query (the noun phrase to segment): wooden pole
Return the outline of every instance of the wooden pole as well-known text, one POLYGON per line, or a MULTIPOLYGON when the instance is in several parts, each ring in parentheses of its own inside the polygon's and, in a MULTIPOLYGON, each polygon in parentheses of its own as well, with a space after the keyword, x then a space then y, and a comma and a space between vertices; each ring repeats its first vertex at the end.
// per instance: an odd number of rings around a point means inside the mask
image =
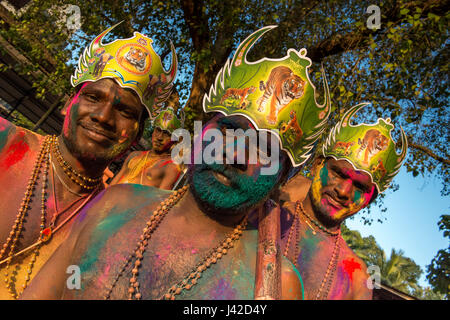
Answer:
POLYGON ((281 246, 280 223, 280 207, 271 200, 268 200, 259 210, 258 235, 258 247, 256 263, 255 289, 254 294, 255 300, 277 300, 281 299, 281 246))

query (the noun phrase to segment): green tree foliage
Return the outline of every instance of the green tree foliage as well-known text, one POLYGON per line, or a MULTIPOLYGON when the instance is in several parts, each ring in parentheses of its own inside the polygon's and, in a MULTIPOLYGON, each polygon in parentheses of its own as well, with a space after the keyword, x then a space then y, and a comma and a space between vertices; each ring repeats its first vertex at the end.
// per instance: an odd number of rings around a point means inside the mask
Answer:
POLYGON ((416 296, 420 299, 433 300, 439 300, 444 298, 444 295, 433 289, 429 287, 422 288, 418 283, 420 277, 422 273, 420 266, 415 263, 411 258, 404 256, 404 252, 401 250, 392 249, 390 256, 388 258, 385 252, 378 244, 373 236, 364 237, 357 231, 351 230, 343 224, 341 228, 342 236, 349 246, 368 266, 375 265, 380 268, 381 276, 381 282, 386 285, 392 287, 408 294, 416 296))
MULTIPOLYGON (((444 294, 448 300, 450 297, 450 245, 445 249, 439 250, 437 254, 430 263, 427 267, 427 278, 429 282, 432 286, 434 290, 444 294)), ((440 221, 438 222, 439 230, 443 231, 444 237, 450 239, 450 215, 442 215, 440 221)))
POLYGON ((34 85, 41 96, 49 92, 59 94, 69 90, 68 79, 73 70, 75 60, 89 40, 107 27, 124 20, 115 32, 115 36, 131 36, 133 30, 138 30, 152 37, 160 54, 168 60, 168 41, 172 41, 177 49, 180 65, 180 74, 176 83, 176 93, 170 103, 177 107, 181 105, 185 109, 187 127, 192 128, 193 119, 203 119, 202 99, 212 83, 215 76, 241 40, 261 26, 276 24, 278 28, 268 33, 254 48, 249 59, 255 60, 265 56, 276 58, 284 56, 288 48, 307 48, 309 57, 313 60, 311 78, 320 88, 320 64, 324 66, 329 81, 334 112, 331 123, 335 122, 348 107, 363 101, 373 102, 373 108, 367 108, 360 120, 375 120, 377 116, 390 117, 394 122, 402 125, 409 137, 410 150, 405 167, 414 175, 438 174, 443 182, 442 194, 449 194, 449 147, 450 143, 448 103, 449 57, 448 26, 449 18, 447 2, 443 0, 391 0, 380 3, 381 29, 372 30, 365 25, 370 15, 366 11, 373 1, 336 0, 322 1, 282 0, 278 1, 260 0, 179 0, 153 1, 135 0, 101 1, 83 0, 75 2, 81 9, 81 29, 71 36, 64 26, 63 6, 71 1, 39 0, 31 3, 25 13, 10 20, 1 21, 0 35, 9 42, 23 49, 32 63, 11 66, 24 74, 42 70, 34 85))

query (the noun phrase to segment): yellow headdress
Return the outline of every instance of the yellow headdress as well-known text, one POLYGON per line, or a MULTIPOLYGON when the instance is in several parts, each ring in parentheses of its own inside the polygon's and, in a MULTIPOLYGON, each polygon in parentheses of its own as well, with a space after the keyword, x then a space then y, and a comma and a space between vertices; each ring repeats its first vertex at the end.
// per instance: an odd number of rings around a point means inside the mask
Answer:
POLYGON ((177 70, 177 57, 173 46, 171 43, 172 59, 172 65, 169 71, 165 71, 162 65, 161 60, 152 47, 153 40, 138 32, 134 32, 134 37, 126 39, 119 39, 107 44, 102 44, 102 39, 113 29, 119 24, 117 24, 104 31, 93 40, 80 57, 77 69, 71 79, 71 83, 74 87, 81 83, 88 81, 96 81, 103 78, 114 78, 120 86, 134 90, 147 109, 151 118, 155 115, 154 109, 159 109, 160 105, 170 96, 177 70))

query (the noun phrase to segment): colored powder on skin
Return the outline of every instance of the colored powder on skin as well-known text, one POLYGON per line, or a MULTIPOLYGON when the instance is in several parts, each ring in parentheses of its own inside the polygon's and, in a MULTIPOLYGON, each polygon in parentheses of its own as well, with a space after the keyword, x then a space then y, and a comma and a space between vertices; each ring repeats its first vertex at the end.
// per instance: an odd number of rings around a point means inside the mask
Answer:
POLYGON ((63 133, 66 138, 70 137, 69 136, 69 130, 71 135, 75 137, 76 121, 78 118, 79 103, 75 103, 70 105, 67 111, 63 126, 63 133))
POLYGON ((72 100, 66 111, 66 116, 64 120, 63 127, 63 133, 65 137, 68 137, 69 131, 69 125, 73 118, 77 119, 77 113, 76 115, 72 115, 71 113, 72 107, 74 103, 77 103, 77 105, 76 111, 78 111, 79 102, 78 104, 79 96, 80 94, 83 89, 89 82, 85 82, 72 100))
POLYGON ((0 152, 6 144, 8 140, 9 130, 12 127, 8 121, 0 117, 0 152))
POLYGON ((302 297, 301 295, 301 300, 304 300, 304 286, 303 281, 301 275, 299 271, 291 261, 284 256, 282 256, 282 258, 283 260, 288 262, 288 263, 294 271, 298 278, 300 282, 301 287, 301 291, 302 297))
MULTIPOLYGON (((23 159, 25 155, 30 149, 27 143, 23 141, 18 141, 18 142, 11 145, 6 152, 6 156, 4 162, 0 165, 2 166, 6 169, 8 169, 23 159)), ((21 139, 25 136, 25 132, 22 131, 18 134, 20 139, 21 139)))
POLYGON ((108 239, 129 221, 134 215, 127 211, 120 214, 111 214, 97 225, 92 234, 94 235, 90 240, 90 245, 87 251, 84 255, 81 260, 80 266, 81 272, 89 272, 97 261, 99 257, 101 249, 104 247, 108 239))
POLYGON ((230 283, 223 278, 220 278, 216 286, 215 286, 209 291, 208 295, 208 299, 213 300, 231 300, 236 299, 236 293, 234 289, 232 287, 230 283))
POLYGON ((129 137, 129 136, 126 130, 124 128, 121 133, 121 137, 119 139, 119 143, 124 143, 129 137))
POLYGON ((325 164, 321 170, 320 173, 320 178, 322 185, 322 186, 326 186, 328 183, 328 172, 327 165, 325 162, 325 164))
POLYGON ((322 170, 316 169, 316 170, 313 176, 313 180, 311 186, 312 193, 313 197, 312 196, 313 201, 317 204, 317 203, 321 197, 321 191, 322 187, 321 178, 321 174, 322 170))
POLYGON ((305 236, 300 239, 298 247, 301 248, 300 253, 297 258, 297 264, 300 270, 304 267, 309 267, 312 260, 317 254, 317 252, 321 249, 320 242, 320 238, 312 233, 312 231, 309 227, 305 232, 305 236))
POLYGON ((121 100, 121 97, 116 95, 114 96, 113 105, 119 104, 121 100))
POLYGON ((353 281, 352 276, 353 278, 353 272, 356 270, 361 270, 361 266, 360 263, 357 262, 353 259, 355 258, 351 258, 349 261, 348 259, 343 261, 343 268, 344 272, 348 275, 351 281, 353 281))
POLYGON ((366 193, 364 193, 364 195, 365 201, 364 206, 367 206, 370 202, 372 198, 375 191, 375 186, 372 186, 372 187, 371 191, 370 191, 366 193))
MULTIPOLYGON (((205 202, 213 204, 217 208, 231 208, 235 209, 243 206, 248 208, 256 204, 264 198, 272 189, 276 183, 278 178, 278 174, 270 175, 260 175, 256 181, 249 175, 233 173, 229 175, 233 186, 227 186, 217 181, 210 170, 194 172, 193 181, 194 187, 198 196, 205 202)), ((215 171, 220 172, 224 172, 226 167, 219 164, 212 164, 208 166, 215 171)))
POLYGON ((361 197, 361 192, 357 190, 356 189, 354 193, 354 197, 353 201, 354 203, 358 203, 360 201, 361 197))

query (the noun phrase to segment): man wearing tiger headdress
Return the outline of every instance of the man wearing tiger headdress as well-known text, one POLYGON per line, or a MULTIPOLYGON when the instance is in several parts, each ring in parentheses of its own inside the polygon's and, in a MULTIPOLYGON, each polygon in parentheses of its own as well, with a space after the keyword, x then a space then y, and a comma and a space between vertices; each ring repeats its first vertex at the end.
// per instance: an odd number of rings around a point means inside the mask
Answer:
POLYGON ((146 185, 168 190, 171 190, 180 177, 181 171, 181 167, 171 159, 171 152, 174 142, 171 138, 174 131, 182 127, 182 123, 177 117, 173 109, 169 107, 158 115, 153 122, 152 147, 149 151, 136 151, 131 153, 125 161, 119 173, 115 176, 110 185, 125 183, 132 183, 146 185))
POLYGON ((308 69, 312 62, 306 55, 306 49, 298 50, 290 49, 285 57, 278 59, 263 59, 254 63, 246 61, 247 52, 258 39, 274 26, 268 26, 248 36, 239 46, 234 57, 220 71, 215 82, 203 100, 203 111, 219 113, 196 132, 188 173, 189 185, 173 192, 136 184, 123 184, 111 186, 95 199, 95 204, 83 211, 89 219, 78 218, 69 238, 52 258, 59 267, 53 266, 41 273, 27 298, 104 299, 299 299, 303 297, 301 281, 292 263, 281 256, 279 217, 269 198, 276 195, 280 185, 287 177, 292 166, 300 166, 309 158, 312 146, 324 130, 330 110, 328 96, 322 106, 315 102, 315 88, 308 78, 308 69), (254 92, 246 97, 246 109, 239 106, 240 97, 232 95, 223 98, 229 88, 240 89, 258 85, 275 67, 289 65, 305 82, 304 97, 291 101, 279 114, 279 123, 270 124, 265 113, 258 111, 257 99, 265 92, 254 92), (288 139, 278 129, 282 122, 289 121, 291 110, 295 110, 303 133, 300 139, 288 139), (79 265, 83 279, 80 290, 67 290, 65 269, 68 265, 79 265), (229 136, 230 131, 259 135, 256 140, 229 136))
MULTIPOLYGON (((61 135, 57 136, 43 136, 16 126, 0 118, 0 184, 2 188, 0 195, 0 271, 2 276, 0 288, 0 299, 19 299, 59 245, 63 243, 76 217, 103 188, 103 173, 109 164, 141 137, 145 121, 153 106, 161 102, 162 96, 157 94, 143 98, 143 92, 150 74, 157 76, 165 73, 158 55, 152 50, 151 39, 137 32, 129 39, 120 39, 104 45, 101 40, 112 30, 113 26, 95 38, 81 55, 78 66, 70 81, 74 89, 63 109, 64 120, 61 135), (139 46, 147 53, 145 66, 153 66, 142 71, 125 68, 115 60, 128 52, 130 46, 139 46)), ((168 79, 175 74, 177 66, 175 53, 172 49, 173 63, 168 79)), ((162 89, 170 88, 172 81, 165 83, 162 89)), ((168 93, 161 90, 163 97, 168 93)))
POLYGON ((401 130, 402 146, 401 154, 397 154, 394 141, 391 135, 394 126, 390 123, 390 119, 379 119, 376 124, 350 125, 350 117, 367 104, 360 104, 347 111, 340 122, 333 128, 323 147, 322 154, 314 161, 312 169, 312 181, 300 175, 296 177, 282 189, 282 198, 289 200, 283 204, 282 215, 282 237, 284 255, 298 268, 305 286, 305 299, 371 299, 373 287, 365 264, 346 244, 340 233, 340 224, 369 205, 379 193, 387 189, 393 177, 397 174, 406 155, 407 143, 405 133, 401 130))

